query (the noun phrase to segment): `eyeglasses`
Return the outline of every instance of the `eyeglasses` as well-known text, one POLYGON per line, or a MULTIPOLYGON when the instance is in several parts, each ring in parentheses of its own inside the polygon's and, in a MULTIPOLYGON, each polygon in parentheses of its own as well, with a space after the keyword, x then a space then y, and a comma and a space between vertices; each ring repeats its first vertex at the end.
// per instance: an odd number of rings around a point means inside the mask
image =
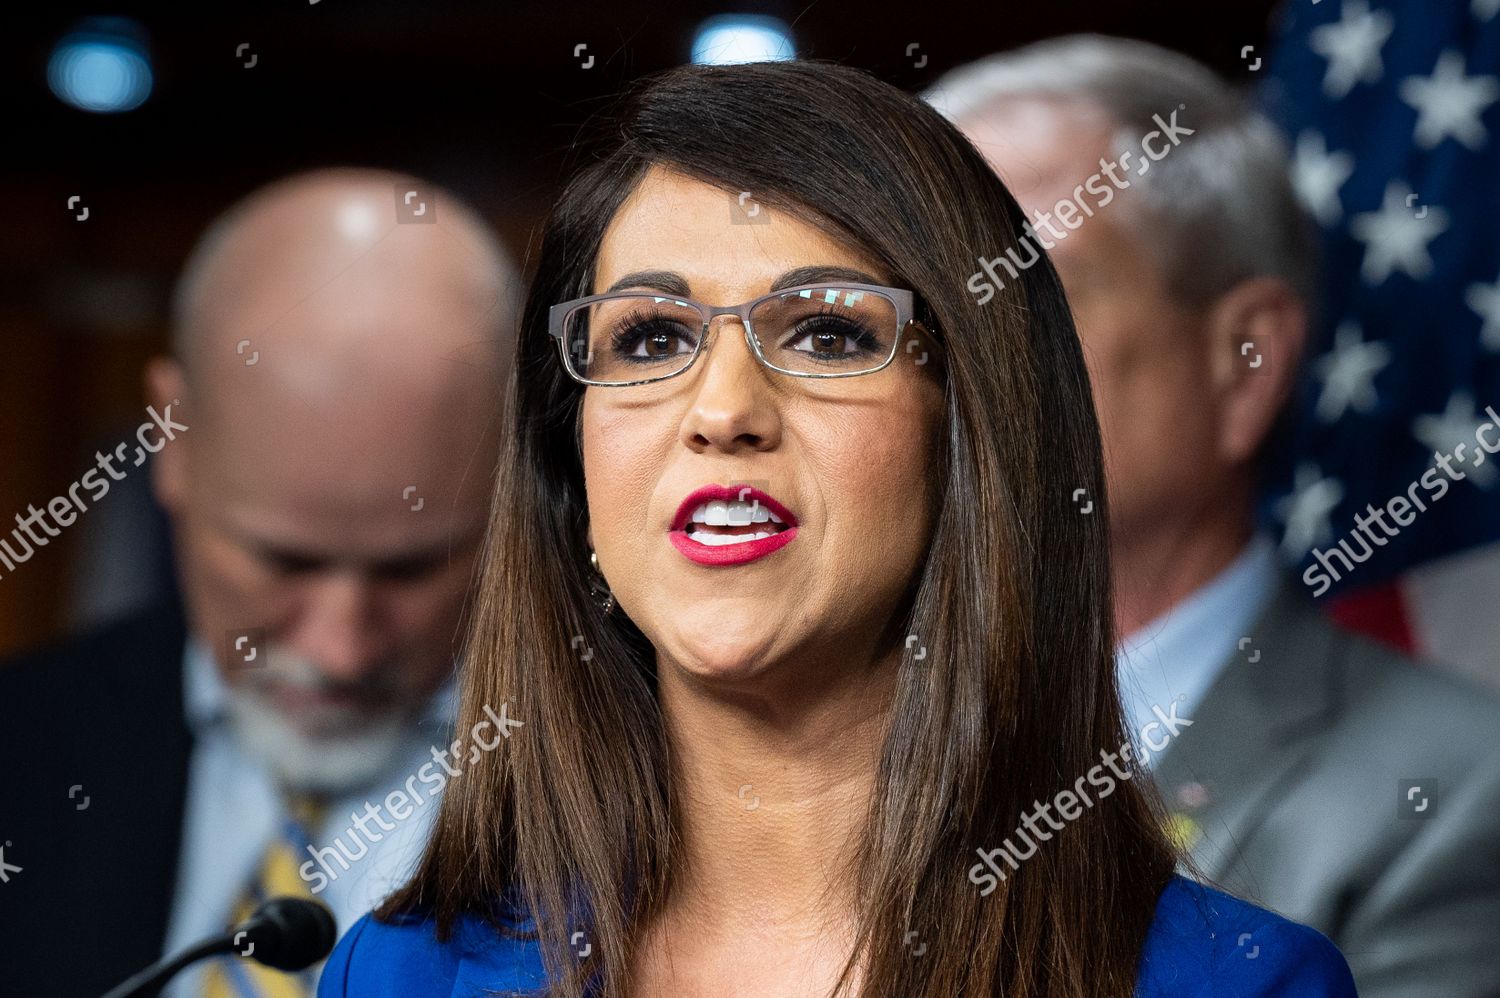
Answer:
POLYGON ((555 305, 549 309, 549 334, 557 339, 565 369, 574 379, 586 385, 625 386, 661 381, 687 371, 703 351, 713 317, 731 314, 739 319, 753 354, 764 365, 783 374, 808 378, 841 378, 873 373, 887 367, 896 355, 902 332, 913 319, 914 297, 910 290, 854 283, 802 285, 778 291, 735 306, 714 306, 661 293, 625 292, 594 295, 555 305))

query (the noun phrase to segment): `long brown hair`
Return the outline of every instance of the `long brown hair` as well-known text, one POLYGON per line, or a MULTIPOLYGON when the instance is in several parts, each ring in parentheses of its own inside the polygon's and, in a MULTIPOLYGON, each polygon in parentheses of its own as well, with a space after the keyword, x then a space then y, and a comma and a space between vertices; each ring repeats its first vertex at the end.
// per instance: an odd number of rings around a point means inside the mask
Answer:
POLYGON ((520 332, 503 452, 463 669, 460 731, 506 700, 524 727, 452 782, 419 870, 378 914, 425 913, 445 940, 459 915, 480 915, 505 934, 518 931, 498 906, 503 897, 536 922, 553 994, 577 996, 596 974, 610 995, 624 995, 637 929, 663 905, 674 883, 674 808, 652 646, 621 611, 603 616, 588 587, 585 489, 575 433, 582 388, 566 377, 546 328, 549 305, 590 293, 598 244, 610 219, 649 166, 661 164, 725 189, 727 212, 737 191, 837 232, 882 262, 919 296, 943 349, 945 407, 938 519, 898 634, 918 633, 926 655, 905 651, 862 842, 855 843, 859 937, 837 992, 864 960, 863 996, 1129 996, 1157 898, 1175 864, 1144 774, 1120 783, 983 896, 967 875, 979 849, 1000 847, 1036 803, 1052 799, 1127 741, 1115 681, 1104 484, 1099 437, 1082 353, 1057 276, 1045 257, 983 306, 964 287, 978 260, 1016 245, 1025 216, 972 144, 928 105, 860 70, 815 61, 719 67, 681 67, 644 82, 606 124, 598 154, 569 184, 545 228, 520 332), (591 956, 580 962, 568 940, 585 929, 591 956), (907 932, 927 946, 918 959, 907 932))

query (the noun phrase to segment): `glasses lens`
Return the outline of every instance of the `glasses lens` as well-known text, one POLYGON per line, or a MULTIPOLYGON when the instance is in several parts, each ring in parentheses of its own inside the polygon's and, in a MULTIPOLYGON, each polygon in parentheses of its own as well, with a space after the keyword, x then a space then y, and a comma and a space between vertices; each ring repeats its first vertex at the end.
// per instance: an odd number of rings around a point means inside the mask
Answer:
POLYGON ((694 306, 667 296, 631 295, 610 298, 580 307, 570 312, 564 324, 564 346, 574 373, 589 380, 606 383, 626 383, 673 375, 683 370, 691 360, 702 330, 702 315, 694 306))
POLYGON ((759 303, 750 313, 751 325, 765 358, 775 367, 796 373, 817 374, 855 374, 879 368, 894 354, 899 333, 895 302, 876 292, 831 286, 791 291, 759 303))

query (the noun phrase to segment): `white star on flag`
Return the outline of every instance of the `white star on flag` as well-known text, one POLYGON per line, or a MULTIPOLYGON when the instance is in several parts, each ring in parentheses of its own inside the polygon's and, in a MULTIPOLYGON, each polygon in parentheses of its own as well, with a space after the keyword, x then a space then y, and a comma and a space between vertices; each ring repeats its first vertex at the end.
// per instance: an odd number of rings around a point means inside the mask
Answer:
POLYGON ((10 879, 9 874, 22 872, 23 867, 9 863, 4 860, 4 846, 0 846, 0 883, 8 883, 10 879))
POLYGON ((1292 493, 1281 498, 1275 505, 1276 515, 1287 525, 1280 547, 1289 560, 1298 560, 1314 547, 1332 537, 1330 514, 1343 499, 1345 488, 1336 479, 1324 476, 1316 464, 1304 461, 1296 469, 1292 493))
POLYGON ((1382 204, 1378 211, 1356 215, 1349 225, 1350 234, 1366 245, 1360 276, 1370 286, 1380 285, 1397 269, 1416 280, 1423 280, 1432 272, 1433 262, 1427 248, 1429 243, 1448 228, 1448 215, 1441 207, 1423 206, 1425 213, 1422 218, 1407 201, 1414 194, 1405 182, 1393 179, 1386 187, 1382 204))
POLYGON ((1309 33, 1309 46, 1330 61, 1323 83, 1324 92, 1330 99, 1342 99, 1358 82, 1371 83, 1379 82, 1384 70, 1379 51, 1393 31, 1394 19, 1389 12, 1382 10, 1371 12, 1366 0, 1346 0, 1342 8, 1340 21, 1318 26, 1309 33))
POLYGON ((1451 465, 1456 466, 1480 487, 1487 490, 1495 484, 1497 475, 1494 462, 1485 462, 1485 454, 1477 445, 1475 434, 1480 424, 1487 421, 1476 415, 1474 395, 1462 390, 1455 390, 1450 397, 1443 413, 1439 415, 1426 414, 1417 416, 1412 423, 1412 434, 1420 444, 1432 452, 1452 455, 1451 465))
POLYGON ((1400 91, 1401 98, 1419 112, 1413 139, 1420 148, 1433 149, 1449 135, 1471 150, 1476 150, 1483 146, 1488 134, 1480 119, 1484 110, 1500 98, 1500 82, 1493 76, 1465 76, 1465 58, 1459 51, 1449 49, 1441 54, 1431 77, 1411 76, 1401 82, 1400 91))
POLYGON ((1500 277, 1492 285, 1474 284, 1466 290, 1465 303, 1484 320, 1480 334, 1481 343, 1490 351, 1500 351, 1500 277))
POLYGON ((1471 12, 1475 18, 1481 21, 1487 21, 1493 19, 1497 13, 1500 13, 1500 0, 1472 0, 1471 12))
POLYGON ((1299 198, 1322 226, 1330 227, 1338 222, 1343 213, 1338 191, 1355 170, 1355 161, 1348 152, 1329 152, 1323 134, 1309 128, 1298 135, 1292 165, 1292 181, 1299 198))
POLYGON ((1325 423, 1335 423, 1349 408, 1366 415, 1375 408, 1378 398, 1374 385, 1374 377, 1391 362, 1391 352, 1385 344, 1378 342, 1364 343, 1359 323, 1347 319, 1337 327, 1333 349, 1316 360, 1312 366, 1313 373, 1325 383, 1316 406, 1316 414, 1325 423))

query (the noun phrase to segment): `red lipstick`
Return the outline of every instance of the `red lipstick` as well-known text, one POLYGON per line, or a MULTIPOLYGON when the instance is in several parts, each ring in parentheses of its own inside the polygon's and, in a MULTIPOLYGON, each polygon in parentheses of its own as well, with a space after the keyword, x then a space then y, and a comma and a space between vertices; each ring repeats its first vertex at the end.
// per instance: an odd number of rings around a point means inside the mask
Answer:
POLYGON ((711 566, 726 566, 744 564, 761 558, 785 546, 795 538, 798 532, 798 519, 783 505, 765 492, 747 485, 731 486, 712 484, 696 489, 681 501, 669 529, 669 539, 679 552, 696 563, 711 566), (716 501, 747 502, 760 507, 779 520, 785 528, 758 539, 714 544, 702 542, 691 536, 691 515, 701 504, 716 501))

